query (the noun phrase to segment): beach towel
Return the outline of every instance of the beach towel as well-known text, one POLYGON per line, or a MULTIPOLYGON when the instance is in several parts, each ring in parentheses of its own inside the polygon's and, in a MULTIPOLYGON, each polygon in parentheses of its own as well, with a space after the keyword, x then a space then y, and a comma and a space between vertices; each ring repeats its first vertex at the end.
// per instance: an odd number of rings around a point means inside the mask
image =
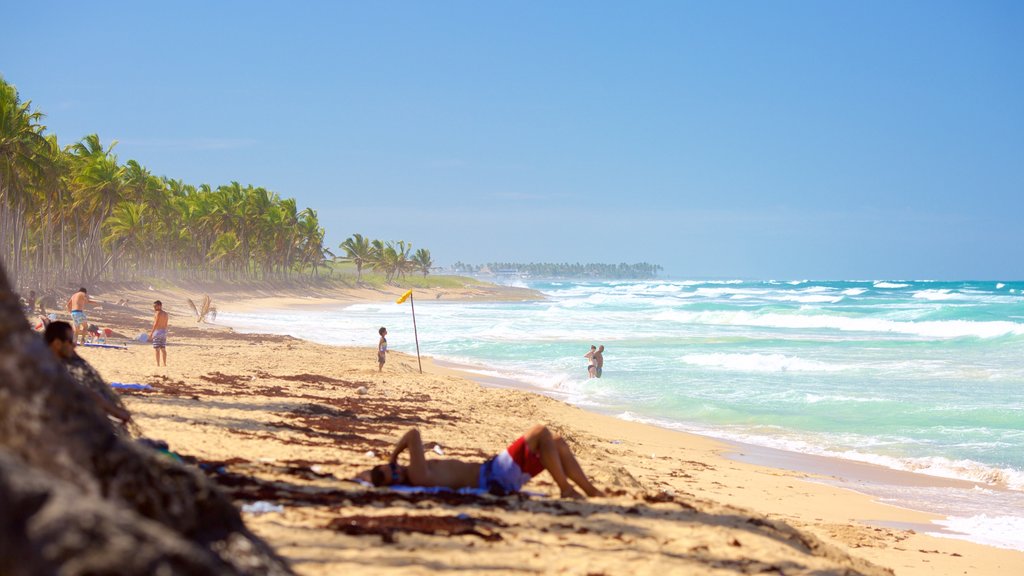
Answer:
POLYGON ((151 390, 152 386, 147 384, 127 383, 111 382, 110 387, 114 389, 129 390, 151 390))
MULTIPOLYGON (((464 495, 471 495, 482 496, 491 494, 488 490, 477 488, 467 488, 453 489, 445 487, 430 487, 403 485, 389 485, 386 489, 402 493, 416 493, 433 494, 452 493, 464 495)), ((358 478, 351 478, 349 480, 367 488, 376 488, 372 483, 358 478)), ((516 493, 524 494, 533 497, 542 497, 546 494, 521 490, 516 493)))
POLYGON ((78 346, 99 348, 118 349, 123 350, 127 350, 127 346, 115 345, 111 344, 89 343, 85 343, 78 346))

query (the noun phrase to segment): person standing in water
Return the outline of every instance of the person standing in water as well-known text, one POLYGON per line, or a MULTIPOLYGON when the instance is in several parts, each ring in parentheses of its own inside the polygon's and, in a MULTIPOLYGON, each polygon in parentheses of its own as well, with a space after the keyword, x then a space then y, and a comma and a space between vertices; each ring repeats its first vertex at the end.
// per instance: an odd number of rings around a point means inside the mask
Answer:
POLYGON ((386 335, 387 331, 385 327, 381 327, 379 330, 380 339, 378 345, 378 356, 379 372, 381 372, 386 361, 387 345, 386 335))
POLYGON ((588 365, 587 369, 589 378, 593 378, 597 376, 595 361, 595 356, 597 352, 596 346, 592 345, 589 352, 583 356, 588 359, 588 365))
POLYGON ((592 359, 594 366, 594 376, 601 379, 603 371, 603 354, 605 347, 601 344, 593 355, 592 359))

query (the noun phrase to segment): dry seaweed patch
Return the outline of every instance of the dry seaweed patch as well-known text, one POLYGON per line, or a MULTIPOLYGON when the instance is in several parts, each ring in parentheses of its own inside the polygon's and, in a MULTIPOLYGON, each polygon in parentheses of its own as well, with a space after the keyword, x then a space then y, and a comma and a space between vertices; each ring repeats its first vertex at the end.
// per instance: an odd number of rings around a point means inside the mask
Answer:
POLYGON ((435 535, 440 534, 449 536, 468 535, 477 536, 488 542, 501 541, 503 536, 489 527, 503 527, 507 525, 495 518, 460 516, 418 515, 402 515, 371 516, 359 515, 333 519, 328 523, 327 528, 351 535, 379 535, 384 543, 395 543, 396 532, 431 534, 435 535))
MULTIPOLYGON (((311 438, 318 438, 337 444, 347 444, 350 449, 361 451, 386 449, 391 446, 391 441, 380 440, 377 436, 381 434, 390 434, 406 428, 441 421, 452 421, 450 417, 438 411, 414 406, 402 406, 381 401, 334 398, 328 401, 329 405, 317 404, 305 404, 283 413, 276 413, 282 420, 269 423, 272 427, 294 431, 311 438)), ((434 443, 429 443, 428 449, 433 448, 434 443)))
POLYGON ((275 375, 264 371, 259 370, 254 373, 259 378, 273 379, 292 382, 299 382, 313 384, 329 384, 338 385, 350 388, 356 388, 360 386, 372 386, 371 382, 354 382, 338 378, 317 374, 306 373, 289 375, 275 375))

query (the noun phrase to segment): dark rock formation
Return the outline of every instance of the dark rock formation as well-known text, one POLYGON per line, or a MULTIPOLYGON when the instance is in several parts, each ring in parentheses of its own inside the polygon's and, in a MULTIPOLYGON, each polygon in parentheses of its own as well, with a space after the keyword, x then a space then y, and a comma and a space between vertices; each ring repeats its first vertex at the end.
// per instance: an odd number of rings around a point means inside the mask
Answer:
POLYGON ((91 573, 150 574, 162 566, 171 573, 290 574, 288 566, 263 541, 248 531, 231 501, 203 475, 116 434, 110 422, 84 390, 75 385, 38 336, 30 331, 4 275, 0 275, 0 468, 0 509, 16 511, 0 515, 0 574, 91 573), (110 556, 112 571, 93 563, 101 554, 110 556))

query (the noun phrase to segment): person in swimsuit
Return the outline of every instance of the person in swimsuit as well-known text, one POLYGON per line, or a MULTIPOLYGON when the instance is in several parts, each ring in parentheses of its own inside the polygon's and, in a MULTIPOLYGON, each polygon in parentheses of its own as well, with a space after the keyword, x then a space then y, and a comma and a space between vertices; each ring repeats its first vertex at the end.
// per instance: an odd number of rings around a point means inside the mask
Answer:
POLYGON ((387 346, 387 342, 386 337, 387 331, 385 327, 380 327, 379 332, 380 338, 378 346, 378 356, 379 372, 381 372, 386 360, 387 346))
POLYGON ((476 488, 500 495, 518 492, 526 482, 546 469, 559 487, 562 497, 583 498, 569 481, 576 484, 588 497, 603 496, 602 492, 590 482, 565 440, 542 425, 535 425, 500 453, 482 463, 467 462, 459 460, 426 460, 426 453, 419 430, 412 429, 405 433, 392 450, 388 464, 382 464, 360 474, 360 478, 372 482, 375 486, 404 485, 458 489, 463 488, 476 488), (403 466, 398 464, 399 455, 405 451, 409 452, 409 465, 403 466))
POLYGON ((149 336, 149 341, 151 342, 155 352, 157 366, 161 366, 161 357, 166 368, 166 346, 167 330, 169 317, 167 312, 162 310, 162 302, 158 300, 153 303, 155 313, 152 327, 149 336))
POLYGON ((603 358, 604 346, 600 345, 597 350, 597 351, 593 353, 592 359, 594 367, 594 376, 601 379, 603 371, 603 358))
POLYGON ((84 344, 88 333, 88 320, 85 311, 85 306, 94 303, 88 295, 85 287, 81 287, 78 291, 71 296, 66 304, 66 308, 73 320, 75 333, 80 344, 84 344))
POLYGON ((596 346, 592 345, 589 352, 583 356, 589 360, 587 369, 589 378, 594 378, 597 376, 595 360, 595 356, 597 352, 596 346))

